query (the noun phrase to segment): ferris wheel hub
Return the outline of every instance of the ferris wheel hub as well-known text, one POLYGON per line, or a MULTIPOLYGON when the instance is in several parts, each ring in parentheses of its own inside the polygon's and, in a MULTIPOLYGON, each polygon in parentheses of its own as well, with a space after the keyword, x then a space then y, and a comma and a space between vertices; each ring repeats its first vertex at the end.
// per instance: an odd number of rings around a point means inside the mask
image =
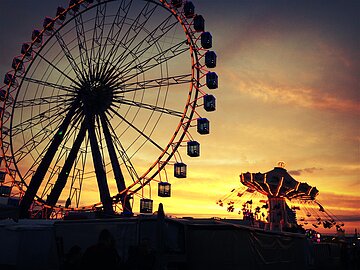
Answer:
POLYGON ((99 114, 103 113, 109 109, 113 103, 114 97, 114 90, 112 86, 105 82, 100 80, 90 80, 83 83, 81 88, 78 91, 80 99, 85 109, 93 114, 99 114))

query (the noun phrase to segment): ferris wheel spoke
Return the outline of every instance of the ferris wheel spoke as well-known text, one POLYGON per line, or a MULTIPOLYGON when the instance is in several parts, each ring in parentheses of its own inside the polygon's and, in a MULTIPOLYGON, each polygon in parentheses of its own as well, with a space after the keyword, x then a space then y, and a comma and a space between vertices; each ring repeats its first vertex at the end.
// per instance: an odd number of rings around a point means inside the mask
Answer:
MULTIPOLYGON (((38 52, 34 51, 34 53, 47 63, 49 65, 52 67, 61 74, 72 82, 76 85, 80 87, 81 87, 81 84, 69 76, 57 67, 57 66, 47 59, 42 55, 38 52)), ((81 77, 81 75, 77 74, 75 70, 76 70, 77 67, 73 67, 72 64, 72 62, 70 62, 70 64, 73 68, 75 73, 79 80, 81 77)))
POLYGON ((102 49, 102 42, 104 31, 105 22, 106 14, 107 3, 102 4, 104 5, 97 5, 96 9, 95 24, 94 23, 92 42, 90 54, 90 59, 96 63, 96 67, 94 69, 94 73, 96 74, 98 70, 99 59, 101 55, 100 53, 102 49), (97 53, 97 55, 95 51, 95 44, 99 47, 97 53), (94 55, 96 54, 97 56, 94 55))
POLYGON ((56 108, 52 108, 46 111, 28 119, 16 125, 11 127, 11 136, 17 136, 27 130, 35 131, 37 128, 37 132, 31 132, 31 137, 27 137, 27 142, 20 147, 18 147, 18 150, 14 151, 14 156, 19 156, 18 162, 27 155, 34 149, 44 141, 44 139, 48 139, 50 135, 51 136, 55 129, 58 129, 63 118, 59 117, 61 114, 68 112, 61 107, 63 106, 59 106, 56 108), (51 127, 49 127, 49 123, 51 123, 51 127))
MULTIPOLYGON (((132 4, 132 0, 122 0, 120 4, 109 31, 105 42, 103 46, 102 45, 101 40, 103 36, 104 31, 103 30, 103 23, 97 23, 97 27, 95 26, 94 32, 98 32, 96 29, 100 30, 101 39, 96 37, 95 37, 94 41, 99 45, 99 48, 97 56, 96 74, 98 74, 100 70, 100 60, 103 59, 108 60, 104 56, 106 52, 108 43, 112 44, 110 51, 106 55, 110 56, 110 55, 114 54, 119 47, 121 43, 118 42, 119 36, 123 29, 124 24, 128 16, 128 14, 132 4), (115 32, 115 27, 117 29, 115 32)), ((105 21, 105 12, 98 12, 102 15, 101 19, 97 12, 96 19, 99 18, 100 22, 105 21)), ((102 8, 102 6, 98 6, 98 10, 102 8)), ((106 8, 106 2, 105 5, 106 8)))
MULTIPOLYGON (((56 31, 55 36, 62 51, 72 68, 76 76, 80 81, 84 78, 83 73, 83 72, 75 60, 71 52, 66 43, 63 39, 60 33, 61 32, 56 31)), ((61 71, 62 74, 75 83, 75 81, 69 77, 64 73, 61 71)), ((59 69, 57 68, 55 69, 59 71, 59 69)), ((51 65, 55 67, 52 63, 51 65)), ((47 60, 46 61, 49 63, 47 60)))
POLYGON ((62 106, 63 106, 74 101, 77 98, 73 95, 58 95, 56 96, 40 97, 32 99, 25 100, 19 101, 15 104, 14 108, 23 108, 37 106, 45 105, 58 104, 62 104, 62 106))
POLYGON ((128 157, 127 153, 122 144, 120 141, 119 137, 112 126, 110 122, 109 120, 108 123, 109 130, 114 141, 114 145, 119 155, 122 160, 123 164, 125 165, 128 172, 134 183, 138 178, 139 180, 139 176, 135 169, 135 168, 132 163, 130 158, 128 157))
MULTIPOLYGON (((43 158, 52 142, 53 141, 48 139, 52 136, 55 137, 55 131, 60 129, 62 123, 64 123, 64 118, 59 117, 51 121, 51 124, 55 126, 51 129, 46 127, 40 127, 38 132, 32 133, 32 137, 28 138, 27 142, 23 145, 16 151, 14 153, 14 159, 18 162, 25 158, 28 155, 33 155, 34 150, 37 152, 38 156, 28 171, 29 172, 38 164, 39 164, 42 158, 43 158), (44 141, 48 141, 47 145, 44 146, 40 152, 37 150, 39 145, 43 144, 44 141)), ((65 134, 59 134, 64 136, 62 140, 63 145, 67 143, 70 137, 70 131, 65 134)), ((76 117, 76 112, 73 116, 76 117)), ((74 123, 71 127, 72 128, 74 127, 74 123)), ((78 121, 75 118, 74 121, 78 121)))
POLYGON ((181 112, 166 108, 157 106, 155 105, 147 104, 145 103, 132 100, 129 100, 122 98, 118 101, 115 101, 118 103, 141 108, 166 114, 178 117, 182 117, 183 115, 183 113, 181 112))
POLYGON ((111 77, 114 80, 118 80, 122 83, 126 82, 152 69, 188 51, 190 49, 187 47, 182 45, 186 45, 186 41, 183 41, 163 51, 151 58, 149 58, 125 70, 122 70, 111 77), (128 74, 133 71, 136 72, 132 74, 128 74))
MULTIPOLYGON (((46 146, 42 147, 42 151, 40 152, 37 151, 37 146, 34 144, 40 145, 44 140, 48 140, 48 139, 52 134, 54 137, 54 131, 50 131, 44 134, 47 135, 36 142, 32 143, 35 145, 30 145, 30 147, 25 151, 25 155, 18 160, 19 161, 27 155, 33 155, 32 152, 34 149, 37 153, 37 157, 29 168, 23 178, 26 179, 37 169, 33 169, 40 164, 46 153, 48 148, 51 144, 51 140, 49 140, 46 146)), ((62 157, 66 156, 66 153, 70 152, 70 148, 65 146, 77 131, 73 128, 77 126, 76 122, 72 124, 69 131, 65 135, 62 141, 62 145, 58 149, 55 154, 57 155, 53 167, 48 169, 51 173, 44 188, 43 195, 45 192, 45 188, 52 184, 50 182, 52 179, 57 168, 62 168, 58 164, 62 157)))
POLYGON ((130 61, 126 64, 124 64, 125 60, 131 55, 133 58, 138 59, 151 49, 156 44, 172 29, 176 26, 178 22, 177 20, 172 21, 170 20, 174 18, 172 14, 164 19, 161 23, 156 26, 152 32, 151 32, 145 37, 137 44, 126 54, 122 53, 116 60, 115 58, 116 63, 114 66, 124 67, 123 70, 125 70, 133 65, 134 60, 130 61), (143 46, 146 41, 147 45, 143 46))
POLYGON ((153 5, 153 7, 150 7, 150 1, 145 4, 145 5, 139 14, 129 27, 125 34, 123 36, 121 40, 117 43, 116 50, 110 50, 110 52, 103 58, 107 59, 104 71, 107 70, 108 64, 112 63, 116 63, 113 65, 115 66, 120 63, 119 62, 119 61, 115 59, 121 59, 123 55, 124 55, 126 50, 124 50, 117 58, 113 58, 117 55, 113 52, 116 52, 118 50, 119 46, 123 46, 129 48, 136 39, 137 38, 139 34, 143 29, 158 6, 157 5, 153 5), (134 32, 133 36, 131 33, 134 32))
POLYGON ((83 122, 74 142, 70 151, 61 170, 55 183, 52 190, 47 198, 46 203, 51 206, 54 206, 57 202, 60 196, 62 191, 66 185, 71 170, 74 165, 74 163, 76 160, 80 147, 84 140, 86 133, 87 128, 85 122, 83 122))
POLYGON ((87 74, 88 76, 87 72, 91 72, 89 73, 92 74, 91 67, 90 59, 88 53, 85 30, 82 14, 80 13, 79 15, 75 17, 75 27, 77 35, 78 46, 79 50, 80 59, 82 70, 82 74, 87 74))
POLYGON ((20 204, 20 217, 28 217, 28 211, 44 178, 55 155, 57 150, 61 143, 64 135, 66 132, 71 122, 71 120, 75 113, 79 101, 74 101, 74 102, 64 119, 55 135, 52 140, 51 144, 47 149, 47 151, 40 163, 31 179, 30 183, 24 196, 20 204))
POLYGON ((97 180, 99 190, 100 194, 100 198, 104 208, 104 211, 108 214, 112 214, 113 212, 109 189, 108 187, 106 174, 98 143, 94 126, 95 126, 95 117, 91 117, 90 115, 87 115, 86 118, 88 134, 89 135, 91 151, 92 153, 93 163, 97 180))
POLYGON ((116 111, 114 109, 110 108, 111 111, 122 120, 126 123, 137 132, 141 135, 147 140, 150 142, 157 148, 162 152, 165 152, 165 150, 153 140, 147 135, 142 131, 139 129, 125 118, 116 111))
MULTIPOLYGON (((63 104, 51 108, 36 115, 31 117, 20 123, 11 127, 12 132, 12 136, 15 136, 21 133, 25 130, 30 130, 39 125, 43 124, 45 121, 50 122, 53 124, 60 120, 61 118, 57 117, 66 111, 63 108, 63 104)), ((41 127, 40 130, 46 130, 41 127)))
POLYGON ((62 90, 69 92, 70 92, 74 93, 75 91, 73 87, 72 87, 61 85, 54 83, 49 82, 40 80, 38 79, 31 78, 19 76, 19 78, 20 78, 27 82, 39 85, 39 86, 43 86, 57 89, 62 90))
POLYGON ((115 89, 114 93, 118 93, 121 94, 129 92, 140 91, 144 91, 142 90, 157 88, 166 87, 172 85, 177 85, 190 83, 194 80, 193 79, 191 74, 183 74, 185 75, 180 75, 172 76, 161 78, 153 79, 149 80, 139 81, 123 84, 119 84, 119 86, 115 86, 114 91, 115 89))
MULTIPOLYGON (((47 139, 50 135, 51 135, 52 131, 45 128, 41 130, 40 130, 29 139, 27 141, 24 145, 13 153, 13 157, 16 162, 20 162, 21 161, 25 158, 30 155, 31 156, 33 152, 32 151, 36 150, 39 145, 43 143, 43 141, 47 139)), ((34 166, 39 163, 35 161, 33 165, 34 166)), ((30 172, 32 168, 31 168, 27 171, 30 172)))

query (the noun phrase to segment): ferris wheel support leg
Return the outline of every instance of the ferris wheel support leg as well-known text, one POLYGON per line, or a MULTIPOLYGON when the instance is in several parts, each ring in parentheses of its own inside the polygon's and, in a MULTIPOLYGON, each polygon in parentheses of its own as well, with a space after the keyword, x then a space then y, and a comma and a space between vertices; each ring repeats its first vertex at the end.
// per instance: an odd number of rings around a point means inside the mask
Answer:
POLYGON ((19 208, 19 218, 25 218, 29 217, 29 210, 32 204, 40 186, 59 147, 70 124, 71 120, 75 113, 77 106, 77 100, 71 106, 68 112, 59 128, 52 141, 47 151, 43 157, 37 169, 32 178, 23 198, 22 199, 19 208))
POLYGON ((103 205, 105 214, 111 215, 115 213, 114 212, 112 206, 112 201, 110 196, 109 187, 108 189, 106 174, 102 159, 101 154, 96 137, 95 128, 94 130, 95 122, 95 116, 91 116, 87 115, 86 118, 88 132, 90 141, 90 145, 92 153, 94 167, 100 194, 100 198, 103 205))
MULTIPOLYGON (((117 187, 119 193, 124 190, 126 189, 125 180, 118 160, 113 142, 112 138, 111 140, 111 134, 108 125, 110 125, 104 113, 100 115, 101 122, 106 143, 111 161, 112 166, 117 187)), ((132 210, 128 197, 125 193, 121 198, 121 202, 123 207, 123 212, 132 212, 132 210)))
POLYGON ((66 184, 68 178, 70 174, 71 169, 73 166, 75 161, 81 145, 84 140, 86 133, 87 127, 85 123, 86 122, 83 122, 81 127, 72 147, 68 156, 61 171, 58 176, 57 180, 52 190, 47 198, 46 203, 51 206, 54 206, 57 202, 60 196, 62 191, 66 184))

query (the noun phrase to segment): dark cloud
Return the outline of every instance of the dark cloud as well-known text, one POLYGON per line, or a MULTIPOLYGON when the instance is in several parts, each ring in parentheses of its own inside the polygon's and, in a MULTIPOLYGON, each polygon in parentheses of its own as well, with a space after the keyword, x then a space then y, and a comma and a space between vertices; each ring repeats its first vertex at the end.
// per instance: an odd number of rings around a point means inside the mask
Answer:
POLYGON ((300 169, 296 170, 288 171, 289 174, 299 176, 303 174, 304 173, 314 173, 314 171, 322 170, 322 168, 321 168, 311 167, 313 168, 308 168, 300 169))
MULTIPOLYGON (((339 207, 339 202, 341 202, 341 207, 345 208, 349 210, 358 210, 359 212, 360 206, 360 196, 349 195, 345 194, 332 193, 328 192, 320 192, 317 201, 321 200, 321 204, 327 207, 329 207, 334 208, 339 207)), ((357 216, 360 217, 359 213, 357 216)), ((346 213, 342 213, 340 214, 344 214, 346 213)))
POLYGON ((337 218, 342 221, 347 222, 359 222, 360 220, 360 216, 346 215, 338 215, 337 218))

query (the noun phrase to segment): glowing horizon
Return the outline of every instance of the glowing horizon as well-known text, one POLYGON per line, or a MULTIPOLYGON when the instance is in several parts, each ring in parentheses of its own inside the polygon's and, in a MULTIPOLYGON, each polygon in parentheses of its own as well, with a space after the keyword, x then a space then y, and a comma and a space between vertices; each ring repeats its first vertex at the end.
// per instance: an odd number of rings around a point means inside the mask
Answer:
MULTIPOLYGON (((281 1, 258 1, 254 2, 233 0, 223 1, 209 0, 194 0, 196 12, 204 16, 207 30, 213 34, 214 48, 218 56, 219 89, 211 91, 217 98, 217 111, 206 115, 211 124, 210 134, 199 138, 201 145, 201 157, 193 159, 185 157, 189 172, 186 179, 169 178, 172 185, 172 198, 165 199, 156 197, 157 186, 153 185, 154 211, 160 201, 164 204, 165 212, 174 215, 213 216, 238 218, 236 214, 230 214, 223 208, 216 205, 216 201, 232 189, 240 186, 239 175, 245 172, 265 172, 271 170, 279 159, 287 163, 287 170, 297 180, 317 187, 320 191, 318 198, 324 206, 345 222, 346 233, 353 233, 355 228, 360 229, 360 132, 360 107, 359 82, 360 67, 358 25, 357 17, 360 7, 356 2, 329 1, 325 4, 306 1, 285 4, 281 1)), ((1 24, 0 33, 0 75, 2 76, 10 69, 12 58, 20 53, 21 43, 29 40, 32 29, 40 26, 45 15, 54 15, 58 4, 66 6, 69 1, 61 0, 50 3, 35 4, 18 0, 5 0, 0 3, 1 24), (14 10, 23 19, 14 21, 14 10)), ((94 201, 98 197, 94 186, 94 201)), ((133 211, 138 212, 138 201, 133 211)))

